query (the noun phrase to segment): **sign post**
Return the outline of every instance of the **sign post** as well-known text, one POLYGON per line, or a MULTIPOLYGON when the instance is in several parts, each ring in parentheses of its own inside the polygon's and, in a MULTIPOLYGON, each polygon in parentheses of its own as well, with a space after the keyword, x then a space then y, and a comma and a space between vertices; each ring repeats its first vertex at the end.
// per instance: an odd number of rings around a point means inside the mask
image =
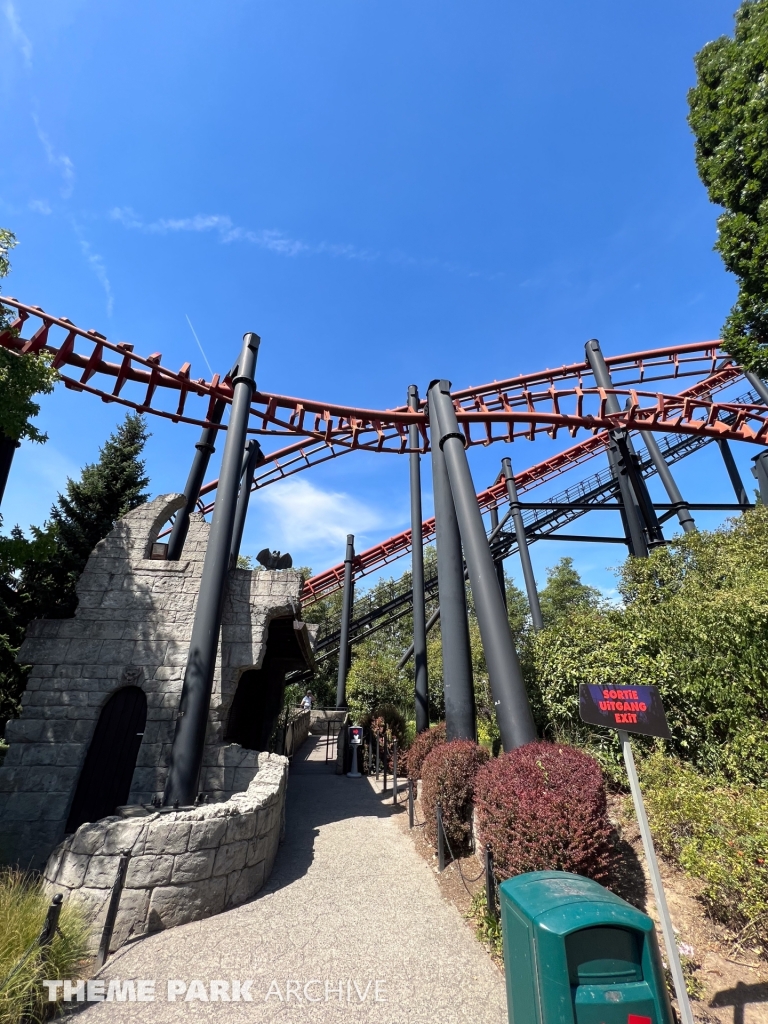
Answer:
POLYGON ((651 880, 679 1009, 682 1024, 695 1024, 688 996, 673 927, 659 869, 628 732, 667 738, 671 736, 658 690, 656 686, 618 687, 605 687, 587 684, 580 684, 580 716, 585 723, 616 729, 620 739, 632 797, 651 880))
POLYGON ((363 741, 363 728, 360 726, 349 726, 349 742, 352 752, 351 770, 347 774, 348 777, 355 778, 360 778, 361 774, 358 769, 358 750, 363 741))

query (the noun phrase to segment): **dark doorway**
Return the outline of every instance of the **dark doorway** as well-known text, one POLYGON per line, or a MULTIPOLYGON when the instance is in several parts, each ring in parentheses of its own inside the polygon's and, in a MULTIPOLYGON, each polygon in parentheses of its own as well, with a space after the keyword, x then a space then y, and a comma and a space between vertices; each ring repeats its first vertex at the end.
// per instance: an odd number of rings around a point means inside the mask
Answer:
POLYGON ((302 624, 294 622, 293 618, 276 618, 269 623, 266 651, 261 668, 246 670, 240 677, 229 715, 226 739, 247 749, 266 751, 283 706, 286 673, 307 666, 306 658, 301 649, 297 633, 302 624))
POLYGON ((114 813, 116 807, 127 802, 147 717, 147 700, 142 688, 127 685, 115 692, 102 710, 81 771, 66 827, 66 833, 74 832, 82 823, 95 821, 114 813))

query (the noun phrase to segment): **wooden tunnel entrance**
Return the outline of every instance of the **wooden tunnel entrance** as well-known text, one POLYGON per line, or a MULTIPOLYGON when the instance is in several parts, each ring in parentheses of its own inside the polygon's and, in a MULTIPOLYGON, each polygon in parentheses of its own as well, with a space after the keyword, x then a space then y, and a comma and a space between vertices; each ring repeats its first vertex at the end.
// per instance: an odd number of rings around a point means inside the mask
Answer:
POLYGON ((66 833, 74 832, 82 823, 95 821, 114 813, 116 806, 127 803, 147 716, 147 699, 142 689, 135 686, 126 686, 116 691, 102 709, 80 775, 66 826, 66 833))

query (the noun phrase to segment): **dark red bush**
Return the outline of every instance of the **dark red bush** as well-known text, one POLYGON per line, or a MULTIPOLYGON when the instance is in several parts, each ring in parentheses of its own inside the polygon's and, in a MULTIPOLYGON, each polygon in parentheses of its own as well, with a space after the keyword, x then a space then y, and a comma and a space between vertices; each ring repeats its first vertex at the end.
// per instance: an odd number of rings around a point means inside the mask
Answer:
POLYGON ((423 762, 422 775, 421 802, 426 821, 425 828, 427 838, 435 847, 437 843, 436 810, 437 804, 441 802, 444 830, 454 854, 458 856, 460 849, 463 853, 469 845, 472 831, 472 809, 475 777, 478 771, 489 759, 489 752, 471 741, 456 740, 436 745, 423 762))
POLYGON ((441 722, 416 736, 407 752, 407 776, 412 779, 420 779, 422 774, 422 767, 426 758, 436 746, 446 742, 446 727, 445 722, 441 722))
POLYGON ((535 742, 502 755, 479 769, 475 781, 475 804, 477 828, 480 841, 491 846, 497 873, 502 878, 537 870, 562 870, 584 875, 605 884, 611 880, 617 856, 611 839, 612 827, 607 816, 605 788, 601 769, 596 760, 584 752, 565 745, 535 742))

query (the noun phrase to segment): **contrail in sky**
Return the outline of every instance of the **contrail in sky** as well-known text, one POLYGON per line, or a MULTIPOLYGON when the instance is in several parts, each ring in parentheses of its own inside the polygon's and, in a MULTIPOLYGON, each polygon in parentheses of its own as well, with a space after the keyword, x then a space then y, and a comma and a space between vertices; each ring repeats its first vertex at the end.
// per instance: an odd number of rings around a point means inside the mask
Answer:
POLYGON ((185 314, 187 321, 207 366, 212 378, 214 373, 192 324, 189 316, 185 314))

